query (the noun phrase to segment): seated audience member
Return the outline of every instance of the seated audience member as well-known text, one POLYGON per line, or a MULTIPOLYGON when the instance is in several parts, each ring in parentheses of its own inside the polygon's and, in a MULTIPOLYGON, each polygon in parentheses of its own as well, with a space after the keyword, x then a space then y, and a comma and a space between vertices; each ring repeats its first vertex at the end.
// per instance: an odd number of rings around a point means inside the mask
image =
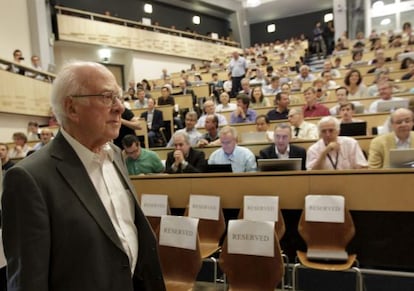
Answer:
POLYGON ((327 101, 326 100, 328 96, 324 85, 324 81, 321 79, 315 79, 312 83, 312 87, 314 88, 317 102, 327 101))
POLYGON ((188 94, 192 96, 192 98, 193 108, 198 107, 197 100, 197 98, 193 90, 189 88, 188 87, 186 81, 183 79, 182 78, 179 82, 179 85, 181 90, 179 92, 172 94, 175 95, 186 95, 188 94))
POLYGON ((392 132, 378 136, 372 140, 370 146, 368 163, 370 168, 386 168, 390 166, 389 155, 390 149, 399 149, 414 148, 414 132, 412 132, 413 124, 413 113, 410 109, 400 108, 391 113, 390 118, 392 132))
POLYGON ((176 132, 173 136, 173 141, 175 149, 167 155, 166 166, 165 172, 170 173, 200 173, 205 171, 206 163, 205 156, 204 152, 197 150, 193 149, 190 144, 190 140, 188 134, 185 132, 176 132))
POLYGON ((210 94, 213 94, 217 100, 219 96, 223 91, 223 81, 219 80, 218 74, 215 72, 210 76, 212 76, 212 80, 209 82, 210 94))
MULTIPOLYGON (((368 65, 375 65, 379 63, 382 63, 381 67, 385 62, 389 62, 393 60, 389 57, 385 57, 385 53, 384 49, 376 49, 375 51, 375 55, 374 59, 370 60, 368 63, 368 65)), ((367 73, 374 73, 375 71, 375 66, 374 68, 368 71, 367 73)))
POLYGON ((414 80, 414 63, 410 63, 408 66, 408 73, 404 74, 401 78, 401 80, 414 80))
POLYGON ((278 120, 287 119, 288 117, 289 109, 288 107, 290 103, 290 101, 288 93, 284 92, 280 92, 276 94, 275 101, 274 101, 276 106, 275 109, 268 111, 267 116, 270 120, 278 120))
POLYGON ((137 136, 131 134, 123 137, 122 141, 122 145, 124 150, 127 157, 125 161, 129 175, 134 175, 154 173, 159 173, 164 171, 164 167, 162 162, 156 153, 150 150, 141 147, 140 142, 137 136))
POLYGON ((232 72, 228 73, 228 78, 223 84, 223 88, 224 92, 228 93, 229 94, 231 93, 232 89, 232 78, 231 73, 232 72))
POLYGON ((169 87, 167 86, 163 86, 161 89, 161 96, 159 97, 157 102, 158 106, 167 105, 175 105, 175 101, 173 96, 171 96, 171 91, 169 87))
POLYGON ((10 159, 8 151, 9 150, 8 145, 4 143, 0 143, 0 157, 2 168, 2 173, 1 175, 3 176, 5 171, 12 167, 14 164, 10 159))
POLYGON ((344 79, 344 83, 346 87, 348 90, 348 98, 351 99, 368 97, 368 92, 367 88, 363 82, 362 76, 359 70, 355 69, 351 69, 347 74, 344 79))
MULTIPOLYGON (((41 64, 39 56, 33 55, 31 58, 31 65, 33 69, 40 71, 44 71, 41 64)), ((35 78, 36 80, 45 81, 50 81, 49 77, 48 76, 33 72, 27 71, 26 71, 25 75, 29 77, 35 78)))
POLYGON ((227 92, 224 92, 220 94, 220 104, 218 104, 215 111, 219 113, 221 112, 225 112, 232 111, 236 110, 237 106, 236 104, 232 103, 230 103, 230 98, 227 92))
POLYGON ((268 98, 264 96, 262 89, 260 86, 255 86, 257 87, 254 87, 250 96, 250 107, 253 108, 267 107, 271 106, 270 102, 268 98))
POLYGON ((308 87, 310 88, 305 89, 304 93, 305 103, 303 110, 304 117, 315 117, 331 115, 329 113, 329 109, 325 106, 321 104, 318 103, 316 93, 314 88, 312 87, 308 87))
POLYGON ((378 112, 377 108, 379 102, 390 101, 402 100, 402 98, 398 97, 393 97, 392 95, 392 91, 393 85, 392 87, 392 82, 383 82, 379 84, 378 83, 379 97, 380 99, 373 101, 370 105, 369 109, 369 113, 374 113, 378 112))
POLYGON ((162 73, 160 77, 160 79, 164 80, 171 77, 170 76, 168 73, 166 68, 164 68, 163 70, 162 68, 162 73))
POLYGON ((159 132, 160 128, 164 126, 163 115, 162 111, 155 109, 155 102, 153 98, 148 98, 148 104, 147 111, 142 113, 140 117, 145 119, 146 123, 147 123, 148 135, 149 147, 153 147, 157 144, 157 140, 159 137, 159 132))
POLYGON ((300 97, 298 96, 291 95, 291 87, 289 83, 282 83, 281 88, 281 92, 286 93, 288 94, 290 102, 290 105, 295 104, 301 103, 302 101, 300 97))
POLYGON ((252 88, 250 86, 249 79, 247 78, 243 78, 240 83, 241 85, 242 90, 239 91, 238 94, 244 94, 248 96, 250 96, 252 91, 252 88))
POLYGON ((210 156, 208 160, 208 164, 231 164, 233 172, 252 172, 256 171, 257 166, 255 156, 248 148, 239 146, 237 144, 237 132, 235 128, 228 126, 226 126, 221 129, 220 134, 221 148, 214 151, 210 156))
POLYGON ((338 87, 337 83, 332 79, 332 77, 331 72, 327 71, 321 73, 321 78, 323 82, 323 88, 327 90, 332 89, 334 89, 338 87))
POLYGON ((309 147, 307 154, 306 168, 309 170, 333 170, 356 169, 366 168, 368 164, 364 155, 357 141, 353 137, 339 136, 340 124, 336 118, 331 116, 326 116, 321 119, 318 124, 320 139, 314 144, 309 147))
POLYGON ((260 149, 259 158, 262 159, 279 159, 298 158, 302 158, 302 170, 306 170, 306 151, 304 148, 294 145, 290 144, 291 138, 291 126, 285 123, 281 123, 276 125, 273 134, 273 144, 261 150, 260 149))
MULTIPOLYGON (((329 109, 331 115, 338 115, 339 113, 340 106, 343 104, 349 103, 349 101, 348 100, 348 90, 344 87, 340 87, 335 90, 335 94, 337 102, 337 104, 329 109)), ((355 108, 355 106, 363 105, 358 101, 353 101, 351 102, 353 105, 353 111, 355 108)))
POLYGON ((12 137, 15 144, 15 146, 10 150, 8 152, 10 158, 24 158, 31 149, 27 144, 27 136, 22 132, 15 132, 12 137))
POLYGON ((362 122, 362 120, 356 119, 353 118, 353 114, 355 113, 355 107, 354 103, 348 102, 344 103, 342 103, 339 108, 339 114, 341 118, 340 121, 340 123, 345 123, 362 122))
POLYGON ((134 103, 134 108, 140 109, 149 107, 148 106, 148 101, 145 95, 145 90, 141 88, 139 89, 137 89, 137 99, 134 103))
POLYGON ((331 74, 332 78, 339 78, 341 77, 340 73, 338 69, 332 67, 332 64, 330 60, 325 60, 323 66, 322 72, 321 72, 320 76, 323 77, 323 73, 325 72, 329 72, 331 74))
POLYGON ((40 149, 51 141, 53 137, 53 131, 48 128, 43 128, 40 133, 40 142, 39 142, 34 146, 33 146, 32 150, 28 153, 40 150, 40 149))
POLYGON ((264 87, 264 94, 267 95, 275 95, 281 91, 280 84, 280 80, 279 76, 272 76, 270 82, 270 84, 264 87))
MULTIPOLYGON (((24 58, 22 54, 22 51, 18 49, 15 49, 13 53, 13 62, 17 64, 21 64, 21 61, 25 59, 24 58)), ((16 74, 25 75, 25 70, 13 64, 6 69, 9 71, 16 74)))
POLYGON ((205 101, 203 107, 204 113, 198 120, 196 126, 197 128, 201 128, 204 127, 205 123, 205 118, 206 120, 207 115, 211 114, 215 114, 217 117, 219 121, 219 126, 223 126, 228 124, 227 120, 224 115, 217 113, 216 113, 214 101, 210 100, 206 100, 208 101, 205 101))
POLYGON ((385 64, 385 58, 382 56, 376 58, 376 61, 373 68, 369 69, 367 72, 367 74, 371 74, 379 72, 385 69, 386 69, 385 64))
POLYGON ((310 74, 310 70, 309 66, 306 65, 302 65, 299 70, 299 74, 294 78, 302 82, 313 82, 316 78, 311 72, 310 74))
POLYGON ((389 70, 388 69, 384 69, 375 73, 376 75, 374 82, 374 83, 367 88, 368 96, 366 97, 374 97, 378 96, 379 91, 378 89, 378 85, 383 82, 391 81, 393 80, 390 80, 389 70))
POLYGON ((135 89, 133 88, 129 88, 126 95, 125 95, 123 99, 127 101, 133 100, 137 100, 136 93, 135 89))
MULTIPOLYGON (((176 131, 176 133, 179 132, 186 132, 189 138, 191 147, 192 146, 196 146, 198 142, 202 135, 200 132, 199 133, 195 127, 195 126, 197 122, 197 113, 194 111, 187 112, 187 113, 185 117, 185 128, 176 131)), ((172 147, 173 145, 173 139, 172 136, 169 142, 168 141, 167 147, 172 147)))
POLYGON ((268 141, 272 141, 273 139, 273 132, 271 131, 269 131, 270 126, 270 122, 269 118, 265 115, 258 115, 256 118, 256 123, 255 121, 256 127, 256 131, 259 132, 266 132, 266 138, 268 141))
POLYGON ((205 127, 206 133, 203 134, 198 141, 197 146, 200 147, 213 146, 220 145, 219 133, 218 116, 214 114, 210 114, 206 116, 205 121, 205 127))
POLYGON ((366 63, 367 62, 362 60, 363 56, 363 51, 361 50, 354 50, 352 53, 352 62, 345 66, 348 68, 353 68, 354 66, 358 66, 366 64, 366 63))
POLYGON ((256 69, 256 74, 254 78, 249 81, 249 84, 258 87, 262 87, 266 86, 267 82, 266 81, 266 77, 264 73, 263 73, 261 69, 256 69))
POLYGON ((303 111, 299 108, 293 108, 289 110, 288 118, 289 122, 291 125, 292 134, 292 138, 297 139, 317 139, 319 135, 318 132, 317 126, 315 124, 305 121, 304 120, 303 111))
POLYGON ((279 83, 283 85, 285 83, 290 83, 292 80, 291 76, 289 76, 289 67, 287 66, 281 66, 279 70, 279 83))
POLYGON ((243 94, 240 94, 236 96, 237 102, 237 109, 233 112, 231 114, 230 118, 230 122, 231 124, 238 123, 250 123, 255 122, 255 121, 257 114, 255 110, 249 108, 250 103, 250 99, 247 95, 243 94))
POLYGON ((28 122, 27 131, 27 137, 28 141, 35 141, 39 140, 39 127, 37 122, 35 121, 30 121, 28 122))

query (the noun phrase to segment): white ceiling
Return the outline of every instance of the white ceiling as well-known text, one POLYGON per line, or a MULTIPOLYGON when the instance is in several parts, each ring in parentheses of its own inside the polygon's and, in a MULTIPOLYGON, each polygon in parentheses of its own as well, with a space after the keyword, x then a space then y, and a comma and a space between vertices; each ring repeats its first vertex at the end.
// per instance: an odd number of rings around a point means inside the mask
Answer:
MULTIPOLYGON (((333 8, 333 0, 262 0, 262 4, 260 6, 253 8, 247 8, 247 20, 250 24, 268 21, 271 20, 284 18, 296 15, 299 15, 327 9, 333 8)), ((245 2, 247 0, 234 0, 239 2, 241 1, 245 2)))

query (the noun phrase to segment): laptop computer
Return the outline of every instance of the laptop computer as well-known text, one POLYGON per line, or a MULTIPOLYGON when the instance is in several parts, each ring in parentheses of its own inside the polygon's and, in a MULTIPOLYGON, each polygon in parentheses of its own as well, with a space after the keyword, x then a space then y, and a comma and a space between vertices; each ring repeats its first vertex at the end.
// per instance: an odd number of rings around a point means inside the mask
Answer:
POLYGON ((206 172, 209 173, 231 173, 233 172, 231 164, 208 164, 207 167, 206 172))
POLYGON ((348 257, 348 253, 345 251, 339 250, 319 249, 308 249, 306 254, 308 259, 310 260, 325 261, 347 261, 348 257))
POLYGON ((286 171, 301 170, 302 160, 301 158, 291 158, 287 159, 257 159, 258 169, 261 171, 286 171))
POLYGON ((245 133, 241 133, 240 139, 241 139, 240 143, 262 143, 269 142, 267 139, 267 132, 243 132, 245 133))
POLYGON ((387 112, 392 111, 399 108, 408 108, 409 99, 404 99, 402 100, 394 100, 386 101, 388 100, 380 101, 378 102, 377 107, 377 112, 387 112))
POLYGON ((414 168, 414 148, 410 148, 408 149, 390 149, 389 155, 390 165, 391 168, 414 168))
POLYGON ((355 105, 354 103, 354 108, 355 114, 363 114, 365 110, 365 108, 363 104, 359 104, 355 105))
POLYGON ((366 136, 367 134, 367 122, 353 122, 351 123, 341 123, 340 126, 340 136, 366 136))

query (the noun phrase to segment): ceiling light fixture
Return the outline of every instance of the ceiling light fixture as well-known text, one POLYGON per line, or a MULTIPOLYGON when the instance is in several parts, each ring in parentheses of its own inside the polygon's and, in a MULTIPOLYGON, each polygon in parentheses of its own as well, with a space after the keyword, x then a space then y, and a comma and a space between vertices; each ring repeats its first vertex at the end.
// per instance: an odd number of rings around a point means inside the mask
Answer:
POLYGON ((262 3, 261 2, 260 0, 246 0, 245 5, 245 7, 249 8, 253 8, 258 6, 262 3))

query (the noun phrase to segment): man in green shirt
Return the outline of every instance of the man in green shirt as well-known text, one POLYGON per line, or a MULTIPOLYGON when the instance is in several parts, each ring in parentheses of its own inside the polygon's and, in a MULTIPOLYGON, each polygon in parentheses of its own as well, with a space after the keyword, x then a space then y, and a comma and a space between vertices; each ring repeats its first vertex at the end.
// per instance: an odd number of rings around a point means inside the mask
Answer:
POLYGON ((164 166, 162 162, 156 153, 147 149, 141 148, 139 140, 135 135, 126 135, 122 140, 122 144, 124 149, 127 156, 126 160, 126 164, 128 171, 129 175, 134 175, 154 173, 158 173, 163 172, 164 166))

